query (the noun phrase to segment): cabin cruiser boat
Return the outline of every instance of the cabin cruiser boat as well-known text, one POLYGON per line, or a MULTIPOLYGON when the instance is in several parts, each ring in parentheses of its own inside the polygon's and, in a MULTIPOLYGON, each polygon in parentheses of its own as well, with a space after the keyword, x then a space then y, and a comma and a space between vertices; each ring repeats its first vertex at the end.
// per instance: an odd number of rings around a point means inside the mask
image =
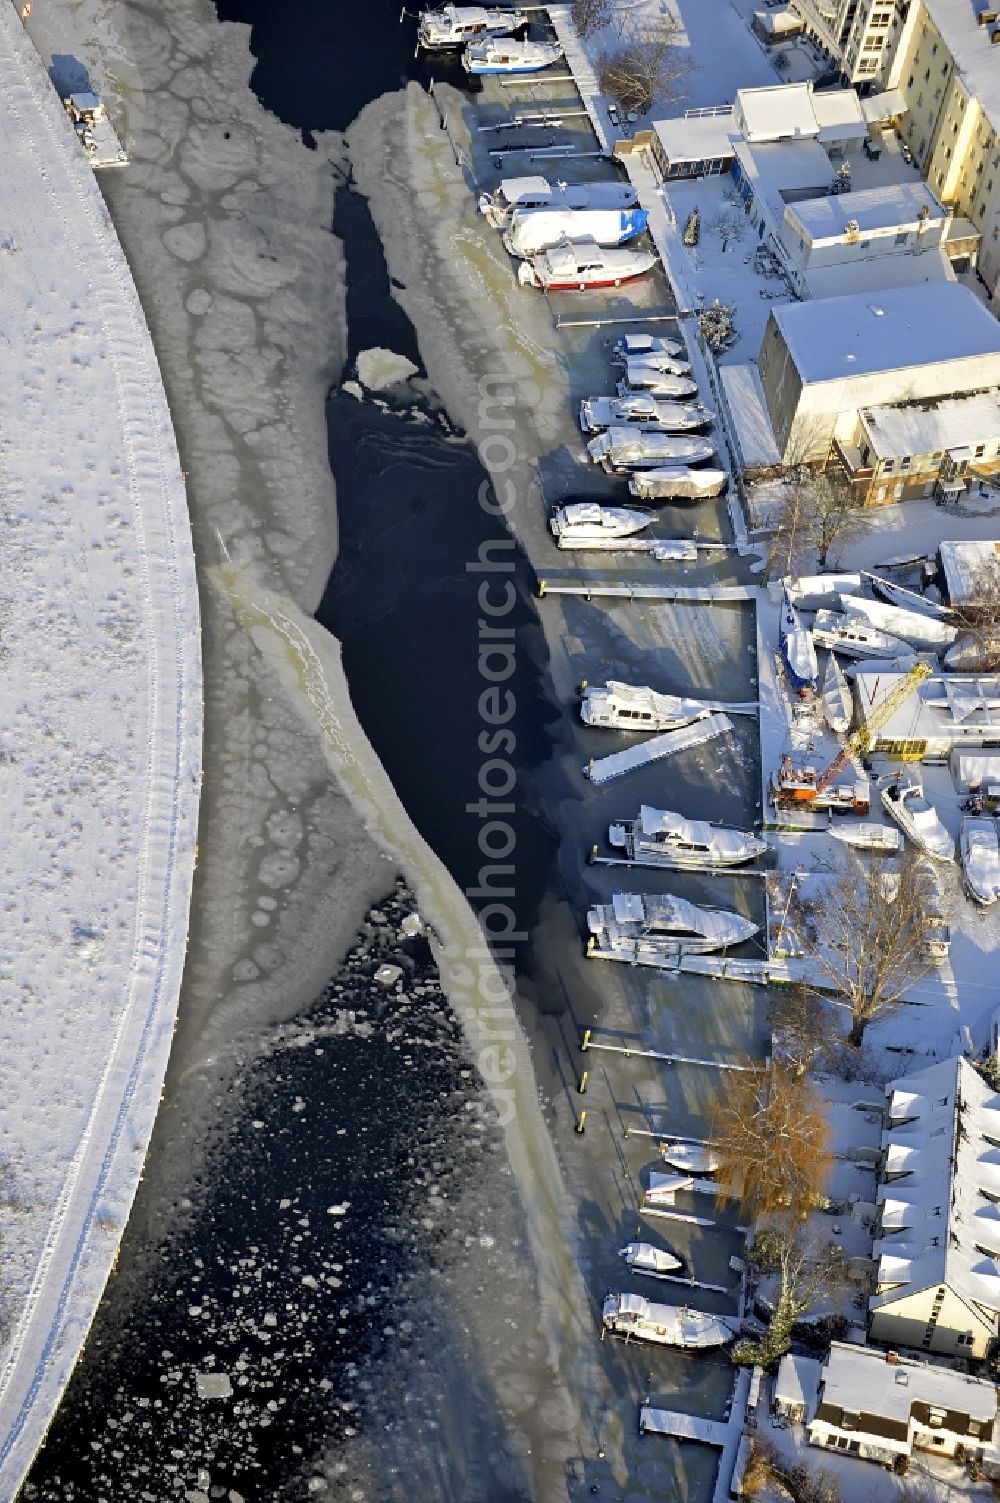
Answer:
POLYGON ((951 645, 958 634, 956 628, 945 622, 920 613, 866 597, 850 595, 841 597, 841 605, 844 610, 855 616, 862 616, 878 629, 915 648, 937 652, 951 645))
POLYGON ((610 904, 597 904, 587 912, 589 936, 587 951, 589 956, 635 963, 655 964, 686 954, 706 954, 741 944, 758 932, 758 925, 733 911, 699 906, 673 894, 614 894, 610 904))
POLYGON ((894 779, 881 790, 881 801, 886 812, 900 827, 907 838, 917 847, 935 860, 949 862, 954 860, 955 852, 954 841, 932 806, 924 796, 923 787, 919 780, 913 778, 909 780, 894 779))
POLYGON ((907 652, 907 644, 875 627, 862 617, 849 613, 820 608, 816 613, 812 628, 813 639, 816 644, 840 655, 862 659, 881 658, 892 659, 907 652))
POLYGON ((637 389, 655 386, 665 376, 690 375, 692 365, 684 358, 659 356, 655 361, 634 357, 627 358, 624 363, 624 380, 630 386, 637 389))
POLYGON ((878 596, 887 603, 909 611, 927 615, 937 619, 948 621, 953 618, 953 613, 945 606, 916 591, 907 588, 870 572, 864 572, 864 577, 878 596))
POLYGON ((646 686, 634 686, 610 680, 606 685, 584 686, 580 718, 589 726, 620 730, 655 733, 678 729, 711 714, 711 707, 702 700, 657 692, 646 686))
POLYGON ((996 821, 988 818, 966 816, 962 823, 959 842, 960 861, 966 888, 973 900, 983 905, 990 905, 1000 897, 1000 846, 996 821))
POLYGON ((659 1144, 661 1157, 666 1163, 677 1170, 695 1175, 710 1175, 716 1172, 720 1165, 720 1158, 708 1145, 700 1144, 672 1142, 667 1141, 659 1144))
POLYGON ((748 833, 686 818, 679 814, 642 805, 637 819, 610 825, 609 840, 612 847, 626 851, 629 860, 639 865, 662 866, 672 868, 705 867, 730 868, 755 859, 768 850, 767 842, 748 833))
POLYGON ((591 241, 600 247, 615 247, 635 238, 647 228, 648 212, 641 208, 558 208, 516 209, 503 236, 503 245, 513 257, 528 258, 566 242, 591 241))
POLYGON ((462 65, 469 74, 475 76, 524 74, 538 72, 556 63, 563 55, 561 46, 553 44, 499 37, 467 44, 462 56, 462 65))
POLYGON ((862 587, 861 574, 831 573, 820 575, 789 577, 782 582, 793 605, 803 611, 838 608, 840 596, 860 592, 862 587))
POLYGON ((673 340, 646 334, 627 334, 619 339, 614 346, 611 357, 612 364, 623 365, 630 359, 638 359, 650 363, 654 363, 661 358, 672 360, 686 353, 686 346, 682 340, 673 340))
POLYGON ((616 248, 602 249, 591 241, 580 241, 558 246, 524 261, 518 269, 518 280, 523 285, 549 290, 583 290, 621 285, 650 271, 657 262, 652 252, 616 248))
POLYGON ((599 432, 611 426, 634 427, 642 431, 661 432, 680 432, 708 427, 713 422, 715 413, 701 404, 665 401, 642 389, 642 391, 632 391, 621 397, 598 397, 582 400, 579 419, 581 430, 585 433, 599 432))
POLYGON ((624 1257, 627 1265, 633 1272, 654 1277, 663 1277, 678 1273, 683 1267, 682 1260, 672 1253, 644 1242, 630 1242, 626 1247, 620 1250, 620 1256, 624 1257))
POLYGON ((626 210, 638 204, 638 195, 631 184, 605 182, 575 185, 560 181, 550 182, 540 175, 503 179, 493 192, 481 195, 478 202, 479 210, 495 228, 503 231, 508 228, 515 211, 545 208, 579 210, 583 209, 626 210))
POLYGON ((688 437, 658 432, 644 432, 633 427, 611 427, 587 443, 587 451, 593 461, 601 464, 605 471, 611 474, 656 467, 675 462, 686 465, 695 464, 711 458, 716 452, 712 440, 699 437, 688 437))
POLYGON ((634 383, 625 378, 618 380, 615 390, 618 396, 624 397, 634 392, 643 391, 655 396, 684 400, 695 397, 698 391, 697 383, 689 376, 666 373, 639 372, 634 383))
POLYGON ((622 1293, 609 1293, 605 1299, 602 1314, 604 1328, 613 1334, 666 1346, 693 1349, 709 1349, 718 1347, 734 1340, 735 1332, 733 1326, 721 1317, 690 1309, 651 1303, 641 1296, 622 1293))
POLYGON ((839 827, 831 827, 827 833, 854 849, 891 854, 899 853, 903 846, 903 838, 900 828, 871 822, 863 822, 839 827))
POLYGON ((635 535, 647 527, 652 519, 649 513, 635 509, 602 506, 596 502, 577 502, 567 504, 554 510, 550 519, 550 528, 560 548, 566 549, 604 546, 613 541, 635 535))
POLYGON ((782 597, 779 625, 779 642, 780 650, 794 688, 801 695, 815 692, 818 673, 818 664, 812 635, 802 624, 797 611, 784 589, 782 597))
POLYGON ((418 29, 418 44, 426 50, 443 50, 457 48, 489 36, 508 36, 527 27, 529 23, 528 13, 522 10, 478 7, 447 4, 438 9, 428 9, 421 14, 418 29))
POLYGON ((629 491, 635 497, 651 501, 658 500, 700 500, 715 497, 725 490, 728 478, 724 470, 709 468, 696 470, 681 466, 660 466, 655 468, 634 473, 629 480, 629 491))
POLYGON ((837 733, 843 734, 849 730, 853 716, 853 698, 846 679, 836 660, 835 656, 832 652, 829 656, 820 691, 821 704, 824 716, 831 729, 837 733))
POLYGON ((694 1189, 695 1181, 692 1173, 664 1173, 653 1171, 649 1173, 648 1185, 644 1194, 644 1205, 675 1205, 677 1193, 694 1189))

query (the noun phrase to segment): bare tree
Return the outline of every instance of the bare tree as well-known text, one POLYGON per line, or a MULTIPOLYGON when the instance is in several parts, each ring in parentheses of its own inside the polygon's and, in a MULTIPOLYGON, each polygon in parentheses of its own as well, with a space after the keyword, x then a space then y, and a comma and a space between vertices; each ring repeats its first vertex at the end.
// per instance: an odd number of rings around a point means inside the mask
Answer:
POLYGON ((820 1231, 804 1226, 792 1216, 784 1215, 765 1226, 748 1246, 747 1253, 749 1264, 760 1273, 777 1277, 777 1291, 774 1312, 766 1331, 759 1341, 744 1341, 734 1353, 737 1360, 772 1367, 791 1348, 793 1327, 820 1299, 835 1293, 847 1283, 848 1265, 843 1249, 827 1241, 820 1231))
POLYGON ((710 223, 709 228, 719 235, 722 253, 726 251, 731 241, 741 241, 744 235, 747 222, 746 217, 742 212, 730 210, 720 212, 710 223))
POLYGON ((964 599, 952 606, 955 622, 965 637, 971 666, 976 671, 997 669, 1000 665, 1000 561, 993 561, 980 568, 970 582, 964 599))
POLYGON ((823 999, 809 988, 798 983, 775 989, 769 1010, 773 1055, 797 1077, 806 1074, 830 1042, 828 1012, 823 999))
POLYGON ((754 1496, 770 1486, 780 1489, 796 1503, 840 1503, 840 1490, 836 1477, 829 1469, 795 1461, 783 1452, 768 1438, 758 1433, 751 1433, 749 1453, 744 1473, 743 1492, 744 1496, 754 1496))
POLYGON ((675 101, 683 97, 685 80, 694 68, 690 47, 681 46, 682 29, 675 16, 664 15, 647 22, 637 23, 625 34, 619 47, 598 58, 597 72, 601 91, 613 98, 625 113, 647 114, 656 99, 661 104, 675 101))
POLYGON ((586 39, 605 26, 612 20, 616 9, 612 0, 571 0, 571 18, 581 39, 586 39))
POLYGON ((709 1112, 710 1138, 719 1161, 718 1178, 722 1193, 733 1196, 751 1218, 769 1217, 781 1213, 799 1220, 823 1199, 831 1160, 828 1148, 829 1129, 818 1094, 804 1076, 775 1061, 770 1071, 756 1065, 742 1071, 725 1072, 727 1076, 709 1112))
POLYGON ((831 554, 862 534, 871 525, 872 517, 844 480, 827 471, 796 466, 771 518, 773 533, 769 557, 769 571, 784 574, 826 569, 831 554))
POLYGON ((907 988, 926 973, 931 963, 934 941, 944 919, 935 902, 929 900, 929 872, 923 860, 908 850, 890 876, 884 864, 865 862, 849 851, 837 879, 812 908, 804 928, 806 950, 818 974, 851 1014, 849 1041, 856 1048, 861 1046, 867 1026, 897 1009, 907 988))

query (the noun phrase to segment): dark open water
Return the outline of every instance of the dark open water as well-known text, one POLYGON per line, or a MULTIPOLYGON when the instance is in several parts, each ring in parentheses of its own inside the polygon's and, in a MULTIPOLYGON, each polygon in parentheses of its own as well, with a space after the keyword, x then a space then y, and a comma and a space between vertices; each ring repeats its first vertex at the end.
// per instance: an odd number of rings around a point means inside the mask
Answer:
MULTIPOLYGON (((451 1133, 478 1108, 461 1039, 441 996, 427 944, 394 940, 409 899, 401 891, 385 903, 290 1045, 275 1050, 239 1083, 240 1103, 204 1183, 193 1183, 183 1232, 152 1248, 145 1233, 144 1186, 86 1352, 23 1496, 39 1503, 153 1503, 191 1495, 250 1502, 305 1497, 310 1466, 366 1420, 366 1379, 386 1348, 387 1310, 454 1232, 446 1216, 425 1218, 430 1181, 447 1198, 450 1182, 469 1171, 451 1133), (409 1002, 394 1002, 371 979, 384 958, 403 964, 409 1002), (229 1374, 234 1396, 213 1402, 197 1397, 196 1373, 229 1374), (156 1272, 145 1282, 130 1275, 151 1262, 156 1272)), ((421 415, 388 411, 333 393, 329 403, 331 460, 337 481, 342 551, 318 615, 342 640, 346 670, 359 716, 415 822, 463 886, 474 883, 481 860, 464 804, 477 797, 477 577, 464 570, 483 542, 502 535, 474 501, 483 473, 473 452, 429 402, 421 415)), ((304 132, 347 127, 366 102, 420 74, 413 58, 413 24, 400 28, 395 1, 217 0, 220 17, 253 25, 254 88, 264 106, 304 132)), ((530 768, 546 755, 541 635, 531 603, 531 573, 521 558, 517 566, 517 719, 519 920, 528 929, 552 869, 555 840, 530 805, 530 768)), ((351 353, 380 344, 419 360, 412 328, 391 298, 384 260, 365 202, 348 188, 339 194, 335 227, 347 250, 351 353)), ((411 1340, 397 1328, 375 1382, 391 1383, 395 1350, 405 1354, 411 1340)), ((497 1443, 485 1394, 476 1410, 474 1373, 468 1382, 484 1445, 497 1443)), ((333 1485, 321 1497, 357 1497, 333 1485)), ((184 1146, 160 1142, 156 1151, 184 1153, 184 1146)))

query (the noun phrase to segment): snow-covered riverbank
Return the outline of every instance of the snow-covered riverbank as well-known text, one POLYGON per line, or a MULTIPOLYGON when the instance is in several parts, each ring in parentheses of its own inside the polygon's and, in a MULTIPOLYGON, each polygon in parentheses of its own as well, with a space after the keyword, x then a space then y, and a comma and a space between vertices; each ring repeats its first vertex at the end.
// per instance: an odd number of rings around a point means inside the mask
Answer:
POLYGON ((11 1499, 47 1427, 101 1297, 132 1202, 157 1108, 174 1022, 186 946, 199 803, 202 711, 198 601, 183 477, 156 359, 130 273, 95 182, 35 49, 10 5, 0 7, 5 222, 0 307, 4 415, 0 444, 4 497, 1 526, 5 564, 2 750, 6 824, 0 1096, 0 1131, 5 1207, 0 1406, 0 1498, 11 1499))

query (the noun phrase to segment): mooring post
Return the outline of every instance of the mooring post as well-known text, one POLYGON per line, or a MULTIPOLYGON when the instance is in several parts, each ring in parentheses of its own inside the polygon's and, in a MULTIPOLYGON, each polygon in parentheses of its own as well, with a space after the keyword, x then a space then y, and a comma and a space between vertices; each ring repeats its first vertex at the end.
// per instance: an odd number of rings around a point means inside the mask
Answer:
POLYGON ((579 1114, 574 1131, 579 1135, 583 1135, 585 1130, 585 1126, 587 1114, 586 1110, 582 1110, 579 1114))
POLYGON ((586 1091, 589 1072, 585 1070, 582 1073, 579 1080, 578 1089, 578 1094, 584 1094, 586 1091))
POLYGON ((592 1029, 588 1028, 584 1032, 580 1046, 581 1052, 585 1052, 589 1049, 592 1033, 592 1029))

